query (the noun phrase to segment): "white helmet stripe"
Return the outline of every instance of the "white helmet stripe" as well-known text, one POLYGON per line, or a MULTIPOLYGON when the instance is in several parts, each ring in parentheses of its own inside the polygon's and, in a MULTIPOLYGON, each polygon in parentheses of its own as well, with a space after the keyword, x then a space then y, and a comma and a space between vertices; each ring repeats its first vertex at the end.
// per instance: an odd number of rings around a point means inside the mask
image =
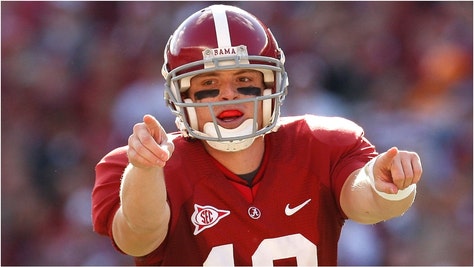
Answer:
POLYGON ((225 11, 225 9, 218 5, 216 5, 211 7, 212 12, 214 20, 216 34, 217 38, 218 46, 219 48, 230 47, 231 47, 231 42, 230 35, 227 18, 225 11))

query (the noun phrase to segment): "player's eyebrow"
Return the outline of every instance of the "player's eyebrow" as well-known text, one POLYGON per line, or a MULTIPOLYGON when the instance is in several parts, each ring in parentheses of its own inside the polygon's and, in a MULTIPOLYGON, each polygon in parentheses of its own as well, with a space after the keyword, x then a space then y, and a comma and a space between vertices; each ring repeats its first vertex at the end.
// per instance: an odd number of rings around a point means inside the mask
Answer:
MULTIPOLYGON (((194 76, 197 77, 201 78, 204 77, 218 77, 221 71, 211 71, 213 72, 208 72, 194 76)), ((233 74, 236 75, 240 75, 246 73, 251 73, 258 72, 260 71, 249 69, 241 69, 243 70, 239 70, 233 74)))

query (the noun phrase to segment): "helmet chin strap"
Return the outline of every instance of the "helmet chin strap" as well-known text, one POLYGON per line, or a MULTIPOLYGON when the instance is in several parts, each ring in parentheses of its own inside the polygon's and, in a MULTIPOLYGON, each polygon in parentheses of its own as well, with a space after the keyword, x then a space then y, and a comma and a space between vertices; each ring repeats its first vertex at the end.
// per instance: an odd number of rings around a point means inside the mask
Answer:
MULTIPOLYGON (((220 133, 222 137, 226 138, 231 137, 235 137, 252 134, 254 126, 254 119, 248 119, 236 128, 232 129, 227 129, 222 127, 218 125, 216 126, 211 122, 204 123, 203 132, 209 136, 217 138, 218 136, 216 127, 220 133)), ((235 152, 243 150, 249 147, 254 141, 256 137, 247 138, 246 139, 227 141, 213 141, 205 140, 209 145, 215 149, 226 152, 235 152)))

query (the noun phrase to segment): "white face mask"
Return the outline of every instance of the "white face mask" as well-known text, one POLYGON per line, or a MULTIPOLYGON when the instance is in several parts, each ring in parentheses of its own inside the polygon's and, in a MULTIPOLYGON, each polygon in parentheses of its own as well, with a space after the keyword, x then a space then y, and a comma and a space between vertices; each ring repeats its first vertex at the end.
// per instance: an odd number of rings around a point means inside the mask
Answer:
POLYGON ((274 126, 275 120, 272 108, 272 100, 273 98, 271 89, 265 89, 262 96, 258 96, 254 99, 247 99, 228 101, 221 101, 220 104, 211 103, 201 104, 203 103, 196 104, 189 98, 184 99, 184 103, 179 105, 178 110, 187 109, 187 118, 190 125, 186 125, 183 120, 177 119, 176 123, 178 127, 185 136, 189 136, 203 140, 207 142, 214 149, 226 152, 235 152, 243 150, 251 146, 256 138, 269 132, 274 126), (245 120, 242 124, 237 127, 232 129, 228 129, 216 124, 212 121, 204 124, 202 131, 198 131, 198 121, 195 109, 198 105, 206 107, 210 109, 215 105, 228 105, 224 102, 236 102, 254 102, 255 106, 257 101, 261 101, 263 113, 262 118, 265 127, 272 125, 269 130, 263 129, 259 129, 257 122, 257 116, 245 120))

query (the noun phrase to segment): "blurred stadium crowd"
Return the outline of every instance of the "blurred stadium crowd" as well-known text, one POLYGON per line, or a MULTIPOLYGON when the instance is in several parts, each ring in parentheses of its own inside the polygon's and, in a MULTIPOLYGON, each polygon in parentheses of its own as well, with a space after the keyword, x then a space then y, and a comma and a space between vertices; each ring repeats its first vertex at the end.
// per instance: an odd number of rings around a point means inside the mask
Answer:
MULTIPOLYGON (((472 2, 225 2, 235 4, 255 14, 271 28, 287 57, 286 66, 290 79, 289 93, 283 108, 283 116, 310 113, 349 118, 364 127, 367 137, 382 151, 394 145, 419 152, 424 166, 424 174, 414 206, 402 217, 375 225, 363 225, 347 222, 340 243, 340 265, 473 265, 472 124, 473 79, 472 58, 473 37, 472 2)), ((160 71, 166 41, 182 20, 197 10, 214 2, 75 2, 1 2, 1 157, 1 265, 131 265, 132 259, 115 251, 107 238, 99 236, 91 230, 90 195, 94 180, 94 166, 103 155, 116 146, 125 145, 132 126, 146 113, 154 114, 170 132, 175 130, 174 121, 162 100, 164 82, 160 71)))

